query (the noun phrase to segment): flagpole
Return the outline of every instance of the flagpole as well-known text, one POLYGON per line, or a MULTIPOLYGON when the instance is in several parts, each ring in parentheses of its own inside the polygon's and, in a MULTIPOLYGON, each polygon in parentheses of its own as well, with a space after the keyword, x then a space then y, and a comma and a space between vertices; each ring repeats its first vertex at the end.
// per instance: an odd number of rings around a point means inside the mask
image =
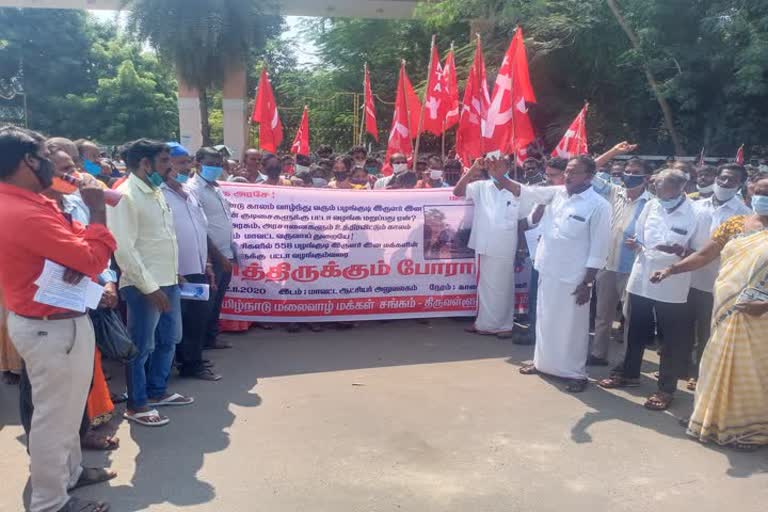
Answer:
POLYGON ((364 65, 364 94, 363 111, 360 130, 359 143, 361 145, 363 145, 364 139, 364 132, 366 123, 367 109, 367 99, 366 78, 368 75, 367 61, 364 65))
MULTIPOLYGON (((401 92, 403 96, 409 131, 409 141, 411 136, 410 133, 410 119, 411 121, 409 104, 406 90, 404 80, 398 79, 398 84, 401 88, 401 92)), ((401 58, 401 79, 403 74, 405 74, 405 70, 406 60, 401 58)), ((413 162, 415 171, 415 164, 416 160, 414 158, 413 162)))
MULTIPOLYGON (((428 89, 425 93, 424 98, 421 105, 419 121, 417 134, 413 162, 413 169, 415 172, 417 166, 421 134, 423 126, 424 114, 424 103, 428 96, 429 93, 428 89)), ((427 90, 431 78, 428 73, 431 73, 433 61, 434 49, 436 42, 436 35, 433 35, 432 38, 430 50, 430 55, 428 67, 427 90)))

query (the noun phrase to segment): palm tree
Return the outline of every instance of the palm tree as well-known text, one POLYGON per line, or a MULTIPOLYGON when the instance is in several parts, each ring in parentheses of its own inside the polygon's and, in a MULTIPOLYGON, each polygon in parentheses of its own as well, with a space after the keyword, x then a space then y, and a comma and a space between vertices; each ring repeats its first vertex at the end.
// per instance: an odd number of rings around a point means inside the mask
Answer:
POLYGON ((174 65, 179 79, 199 91, 203 143, 210 146, 210 130, 208 114, 208 90, 212 87, 221 85, 223 79, 230 70, 243 65, 249 53, 249 48, 263 46, 267 38, 279 31, 281 18, 277 16, 264 16, 266 9, 275 12, 274 3, 267 0, 123 0, 122 8, 130 11, 128 15, 128 29, 141 39, 149 42, 162 58, 174 65))

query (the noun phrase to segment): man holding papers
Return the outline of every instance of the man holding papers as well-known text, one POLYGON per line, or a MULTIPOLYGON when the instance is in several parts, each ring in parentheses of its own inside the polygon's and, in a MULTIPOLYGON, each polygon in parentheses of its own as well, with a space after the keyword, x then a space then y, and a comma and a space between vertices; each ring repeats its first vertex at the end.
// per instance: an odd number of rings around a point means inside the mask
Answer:
MULTIPOLYGON (((209 285, 213 272, 211 267, 207 266, 208 256, 208 240, 207 236, 208 222, 202 207, 195 197, 189 193, 184 184, 188 179, 189 171, 172 169, 166 176, 165 183, 161 187, 167 203, 173 215, 176 237, 179 249, 178 254, 179 273, 185 283, 209 285)), ((181 306, 183 330, 181 343, 176 347, 176 358, 180 368, 180 375, 207 381, 216 381, 222 378, 210 368, 204 365, 202 356, 206 330, 211 312, 210 301, 186 299, 182 296, 181 306)))
POLYGON ((32 389, 35 411, 32 420, 29 442, 32 493, 30 503, 31 512, 88 509, 97 512, 105 510, 106 504, 85 501, 69 497, 67 490, 114 477, 102 469, 83 469, 78 431, 92 376, 95 344, 93 327, 86 313, 35 302, 33 297, 39 288, 34 284, 42 272, 46 260, 51 260, 67 268, 65 279, 74 283, 84 276, 93 279, 104 270, 117 243, 105 226, 106 218, 103 190, 85 186, 81 191, 82 200, 91 211, 91 224, 86 228, 65 218, 54 202, 39 194, 52 185, 54 172, 42 135, 15 127, 0 129, 0 232, 0 281, 6 306, 10 313, 8 320, 9 335, 25 363, 32 389))

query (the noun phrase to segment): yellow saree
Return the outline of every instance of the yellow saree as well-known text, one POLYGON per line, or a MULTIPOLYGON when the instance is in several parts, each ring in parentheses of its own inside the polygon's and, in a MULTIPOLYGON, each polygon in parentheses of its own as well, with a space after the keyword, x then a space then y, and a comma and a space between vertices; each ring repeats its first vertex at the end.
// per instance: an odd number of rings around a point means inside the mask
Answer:
POLYGON ((744 233, 744 217, 736 217, 723 224, 712 238, 723 246, 720 271, 715 286, 711 337, 703 354, 693 411, 687 432, 702 441, 710 441, 722 445, 735 443, 758 445, 768 445, 768 314, 760 317, 747 315, 734 309, 741 292, 749 286, 765 290, 768 283, 768 231, 744 233))

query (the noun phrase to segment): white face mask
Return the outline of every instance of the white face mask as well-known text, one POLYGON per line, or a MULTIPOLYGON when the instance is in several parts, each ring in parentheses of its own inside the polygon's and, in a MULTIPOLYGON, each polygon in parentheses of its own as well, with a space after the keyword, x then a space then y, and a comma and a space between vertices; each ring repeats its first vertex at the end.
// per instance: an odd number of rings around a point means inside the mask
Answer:
POLYGON ((430 169, 430 178, 433 180, 438 180, 442 179, 443 174, 443 170, 430 169))
POLYGON ((408 168, 406 163, 398 163, 392 165, 393 171, 394 174, 399 175, 405 173, 408 169, 408 168))
POLYGON ((714 183, 710 185, 705 187, 699 186, 697 184, 697 188, 700 193, 704 194, 708 194, 713 192, 714 188, 714 183))
POLYGON ((716 182, 713 186, 714 190, 714 194, 718 201, 724 202, 728 201, 734 197, 738 191, 738 187, 736 188, 727 188, 721 187, 716 182))

